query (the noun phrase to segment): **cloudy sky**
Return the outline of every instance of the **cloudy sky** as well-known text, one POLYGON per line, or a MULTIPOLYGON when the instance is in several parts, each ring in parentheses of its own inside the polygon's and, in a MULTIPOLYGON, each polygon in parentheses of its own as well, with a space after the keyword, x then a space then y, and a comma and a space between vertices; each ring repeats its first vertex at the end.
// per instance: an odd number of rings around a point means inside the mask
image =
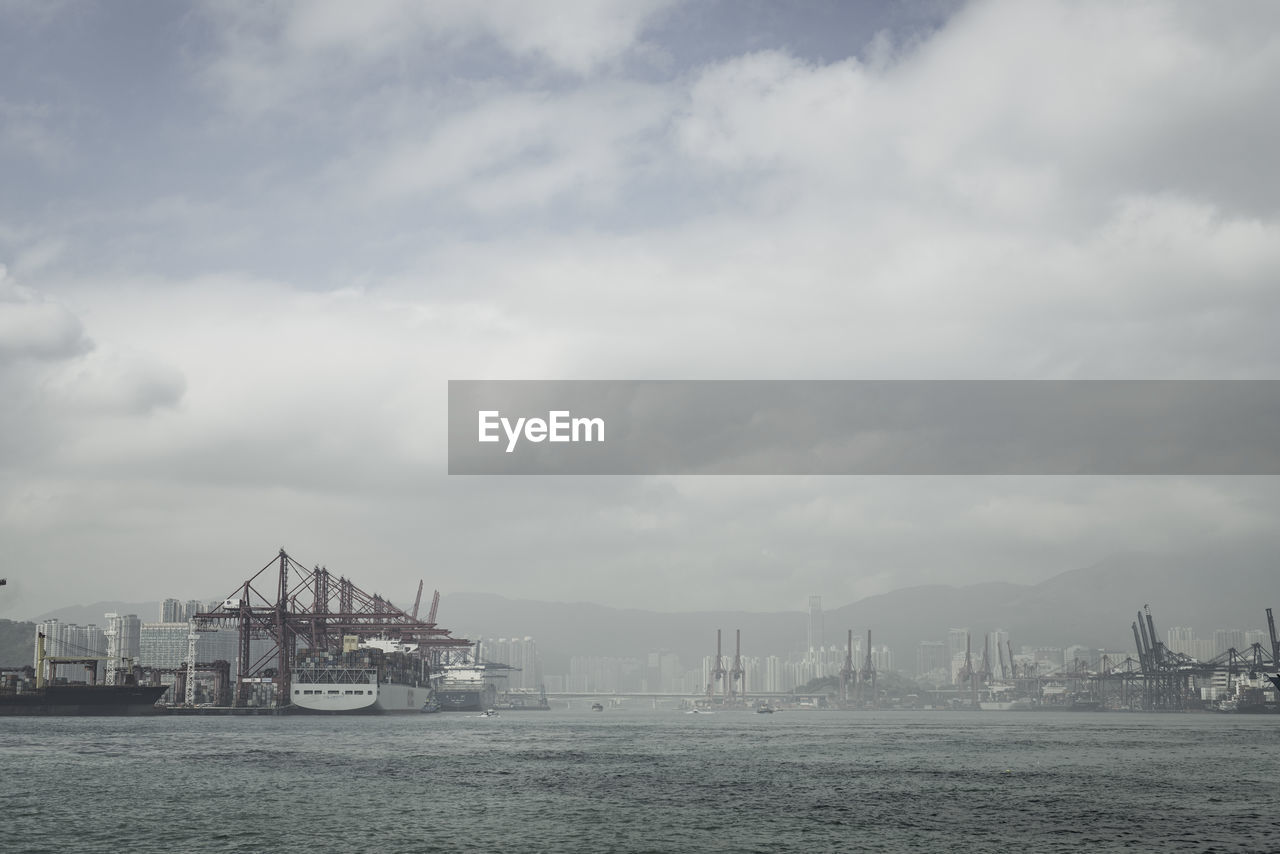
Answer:
POLYGON ((1265 379, 1280 378, 1280 109, 1280 5, 1261 3, 792 2, 632 0, 529 2, 90 3, 0 0, 0 576, 0 617, 25 618, 67 604, 226 595, 281 548, 407 605, 420 577, 437 589, 664 609, 801 609, 812 592, 833 606, 907 584, 1037 580, 1120 553, 1241 548, 1274 562, 1280 492, 1273 478, 448 477, 445 472, 448 379, 1265 379))

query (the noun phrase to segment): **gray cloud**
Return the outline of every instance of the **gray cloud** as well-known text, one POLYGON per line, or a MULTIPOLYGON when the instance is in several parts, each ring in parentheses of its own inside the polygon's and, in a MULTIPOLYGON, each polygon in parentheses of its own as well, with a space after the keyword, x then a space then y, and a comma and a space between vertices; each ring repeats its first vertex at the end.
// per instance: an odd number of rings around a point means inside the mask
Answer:
POLYGON ((821 591, 833 602, 922 581, 1032 580, 1124 551, 1164 553, 1211 543, 1267 555, 1275 488, 1263 479, 548 478, 465 480, 445 477, 445 381, 462 378, 949 379, 1274 378, 1280 370, 1274 110, 1277 82, 1273 6, 1243 3, 1228 14, 1183 3, 803 4, 784 17, 770 4, 595 4, 586 16, 549 16, 534 5, 382 4, 206 5, 195 15, 159 7, 0 7, 14 38, 0 60, 17 135, 0 140, 0 250, 32 290, 0 300, 0 538, 25 574, 32 613, 60 605, 69 588, 86 598, 125 599, 221 591, 282 546, 393 591, 424 575, 440 587, 662 607, 770 607, 821 591))
POLYGON ((6 269, 0 264, 0 366, 24 358, 55 361, 78 357, 93 348, 78 318, 63 306, 9 280, 6 269))

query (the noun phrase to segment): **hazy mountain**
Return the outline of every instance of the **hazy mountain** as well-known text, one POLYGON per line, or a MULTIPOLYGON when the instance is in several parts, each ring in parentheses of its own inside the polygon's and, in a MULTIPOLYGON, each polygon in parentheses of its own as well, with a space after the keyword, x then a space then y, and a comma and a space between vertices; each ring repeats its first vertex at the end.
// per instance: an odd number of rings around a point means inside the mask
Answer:
MULTIPOLYGON (((861 636, 870 628, 873 644, 889 644, 899 667, 913 669, 916 645, 922 640, 946 640, 950 627, 969 628, 974 635, 974 651, 980 650, 984 633, 999 628, 1008 630, 1015 650, 1024 644, 1059 647, 1074 644, 1129 651, 1134 647, 1131 625, 1138 610, 1149 603, 1161 638, 1171 626, 1190 626, 1207 639, 1216 628, 1266 628, 1265 607, 1280 607, 1280 577, 1269 564, 1205 553, 1171 560, 1142 555, 1116 557, 1089 567, 1065 572, 1033 586, 998 582, 963 586, 934 585, 902 589, 823 612, 824 642, 843 646, 848 629, 861 636)), ((582 603, 570 604, 515 600, 488 594, 453 594, 442 597, 438 618, 459 636, 535 637, 549 671, 566 668, 569 655, 640 656, 651 651, 672 650, 688 663, 715 652, 715 629, 723 629, 722 652, 733 655, 734 630, 741 629, 743 655, 787 654, 805 648, 808 614, 801 610, 769 613, 709 612, 671 614, 610 608, 582 603)))
POLYGON ((32 664, 34 659, 34 644, 35 624, 30 622, 0 620, 0 667, 20 667, 32 664))
MULTIPOLYGON (((823 612, 824 643, 842 645, 849 629, 861 636, 870 628, 874 644, 889 644, 899 667, 913 669, 918 641, 946 639, 950 627, 967 628, 973 633, 975 651, 980 650, 984 633, 999 628, 1008 630, 1015 650, 1024 644, 1060 647, 1072 644, 1132 651, 1131 625, 1138 610, 1149 603, 1161 638, 1171 626, 1189 626, 1206 639, 1217 628, 1266 629, 1265 607, 1280 608, 1280 576, 1269 562, 1205 552, 1170 559, 1141 555, 1119 556, 1030 585, 997 582, 960 586, 935 585, 905 588, 823 612)), ((716 629, 722 629, 722 654, 733 656, 736 629, 741 629, 743 655, 785 655, 802 651, 806 645, 808 617, 806 611, 662 613, 581 603, 561 603, 511 599, 495 594, 458 593, 442 596, 438 622, 459 637, 533 637, 537 641, 548 672, 566 672, 572 655, 639 657, 661 649, 676 652, 687 665, 715 652, 716 629)), ((59 609, 36 618, 104 626, 104 612, 135 613, 147 621, 155 619, 160 603, 105 602, 59 609)))
POLYGON ((53 619, 79 625, 95 625, 105 629, 106 623, 104 615, 110 612, 122 614, 137 614, 144 623, 159 620, 160 601, 135 603, 111 601, 83 605, 69 606, 51 611, 33 618, 33 622, 41 622, 53 619))

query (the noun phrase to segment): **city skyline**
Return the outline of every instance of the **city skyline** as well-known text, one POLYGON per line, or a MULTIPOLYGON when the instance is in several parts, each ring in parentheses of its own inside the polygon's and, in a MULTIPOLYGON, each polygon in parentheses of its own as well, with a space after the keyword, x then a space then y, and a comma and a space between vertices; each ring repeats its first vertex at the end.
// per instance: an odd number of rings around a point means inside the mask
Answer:
MULTIPOLYGON (((990 676, 998 681, 1011 677, 1010 664, 1034 664, 1042 673, 1069 666, 1076 658, 1097 669, 1104 654, 1111 658, 1113 666, 1136 655, 1133 649, 1111 649, 1086 642, 1056 647, 1020 640, 1015 654, 1008 631, 998 627, 952 627, 898 651, 899 663, 891 645, 872 643, 872 661, 877 672, 899 671, 918 677, 945 670, 947 680, 955 683, 968 657, 975 666, 986 654, 990 676)), ((118 655, 135 656, 143 666, 175 668, 186 659, 188 619, 198 613, 214 609, 221 603, 169 598, 156 602, 157 621, 142 620, 137 614, 103 613, 104 629, 93 623, 83 625, 56 619, 37 621, 36 631, 47 634, 47 655, 89 654, 106 655, 114 643, 113 633, 120 636, 118 655)), ((850 655, 855 669, 861 666, 866 650, 863 633, 848 629, 849 641, 814 644, 821 619, 820 596, 812 595, 807 599, 806 642, 801 648, 754 650, 743 656, 750 684, 765 682, 787 691, 814 678, 837 675, 850 655), (787 676, 779 675, 784 664, 787 676)), ((534 691, 543 680, 544 664, 536 637, 489 630, 467 635, 485 660, 514 666, 509 684, 515 690, 534 691)), ((1168 650, 1206 662, 1233 649, 1242 652, 1256 644, 1268 644, 1268 633, 1260 628, 1169 626, 1159 640, 1168 650)), ((693 672, 702 674, 693 681, 705 685, 719 680, 711 677, 716 661, 714 654, 703 654, 698 668, 680 668, 678 653, 658 648, 635 651, 635 656, 596 656, 599 660, 635 662, 643 672, 645 656, 651 672, 637 677, 646 683, 687 685, 693 672)), ((235 662, 235 630, 222 630, 200 636, 200 661, 221 658, 235 662)), ((548 673, 547 679, 572 681, 578 666, 572 662, 592 658, 576 650, 558 650, 559 657, 570 659, 566 672, 548 673)), ((724 660, 732 660, 737 649, 722 648, 724 660)), ((58 665, 58 675, 69 676, 71 665, 58 665)))

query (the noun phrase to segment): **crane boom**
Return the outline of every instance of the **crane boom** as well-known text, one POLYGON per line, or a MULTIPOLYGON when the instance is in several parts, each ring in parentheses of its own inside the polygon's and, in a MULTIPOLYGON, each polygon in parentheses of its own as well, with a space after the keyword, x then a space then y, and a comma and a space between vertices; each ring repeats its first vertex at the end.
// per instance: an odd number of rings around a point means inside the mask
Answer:
POLYGON ((412 617, 415 622, 417 620, 420 606, 424 583, 424 581, 420 580, 412 611, 412 617))
POLYGON ((433 597, 426 620, 427 624, 434 624, 436 620, 436 616, 440 599, 440 594, 438 590, 434 590, 433 597))
POLYGON ((1280 640, 1278 640, 1276 626, 1271 607, 1267 608, 1266 611, 1272 649, 1273 662, 1280 666, 1280 640))
POLYGON ((1148 660, 1144 645, 1139 633, 1139 625, 1136 621, 1132 623, 1133 633, 1139 659, 1140 666, 1143 672, 1148 671, 1148 660))

